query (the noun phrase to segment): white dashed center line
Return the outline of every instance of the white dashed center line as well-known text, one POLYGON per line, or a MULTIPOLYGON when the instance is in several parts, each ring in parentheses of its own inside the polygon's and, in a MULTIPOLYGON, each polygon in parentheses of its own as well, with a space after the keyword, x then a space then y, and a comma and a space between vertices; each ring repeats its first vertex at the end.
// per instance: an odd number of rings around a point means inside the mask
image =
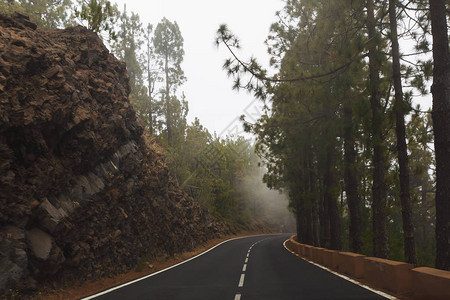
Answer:
MULTIPOLYGON (((238 288, 242 288, 244 286, 245 274, 246 270, 247 272, 247 265, 249 260, 251 249, 257 244, 267 239, 268 238, 255 242, 253 245, 252 244, 248 250, 244 263, 242 270, 242 271, 238 285, 238 288)), ((240 300, 241 298, 241 293, 237 293, 235 296, 234 300, 240 300)))
POLYGON ((244 283, 245 275, 244 273, 242 274, 241 275, 239 282, 238 287, 243 287, 244 283))

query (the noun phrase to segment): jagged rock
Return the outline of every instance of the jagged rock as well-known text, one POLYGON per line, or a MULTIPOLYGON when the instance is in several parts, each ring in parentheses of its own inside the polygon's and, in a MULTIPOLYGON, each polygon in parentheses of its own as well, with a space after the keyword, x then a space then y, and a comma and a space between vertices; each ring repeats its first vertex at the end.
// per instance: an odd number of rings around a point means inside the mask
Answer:
POLYGON ((62 208, 58 209, 51 204, 46 198, 40 205, 40 206, 37 212, 39 220, 40 220, 41 227, 51 233, 54 231, 59 223, 64 217, 68 216, 67 214, 62 208))
POLYGON ((31 251, 31 255, 38 259, 45 261, 49 258, 53 243, 53 238, 48 234, 38 228, 34 228, 28 232, 28 242, 31 251))
POLYGON ((12 260, 16 262, 16 263, 21 269, 25 269, 27 267, 28 259, 26 251, 22 249, 18 248, 14 248, 14 254, 12 258, 12 260))
POLYGON ((8 286, 13 286, 17 284, 26 272, 26 270, 28 263, 28 258, 26 254, 25 233, 24 231, 16 226, 7 225, 3 227, 0 231, 0 293, 4 293, 8 286))
POLYGON ((2 270, 0 273, 0 285, 3 286, 7 286, 7 285, 12 283, 16 283, 23 273, 23 268, 20 268, 18 265, 3 257, 0 261, 0 269, 2 270))
POLYGON ((65 260, 65 258, 60 248, 56 245, 54 240, 52 236, 41 230, 37 228, 34 228, 27 232, 27 236, 28 244, 30 248, 31 252, 30 259, 32 271, 34 275, 40 277, 54 274, 61 268, 62 264, 65 260))
POLYGON ((161 148, 155 140, 145 134, 127 97, 130 90, 125 64, 117 60, 102 43, 96 34, 81 26, 59 30, 43 30, 38 28, 23 15, 7 16, 0 14, 0 235, 0 296, 12 286, 33 289, 44 282, 94 278, 131 270, 139 260, 151 261, 154 257, 188 250, 227 231, 224 225, 185 193, 171 177, 161 148))

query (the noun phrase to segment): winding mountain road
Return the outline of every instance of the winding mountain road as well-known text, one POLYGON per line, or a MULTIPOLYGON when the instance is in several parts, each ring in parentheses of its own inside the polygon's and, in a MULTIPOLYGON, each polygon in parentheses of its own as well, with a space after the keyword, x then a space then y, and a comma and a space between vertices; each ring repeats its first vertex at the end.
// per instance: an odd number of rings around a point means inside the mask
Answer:
POLYGON ((159 299, 163 300, 190 299, 236 300, 293 299, 386 299, 380 295, 361 287, 303 260, 298 258, 284 248, 283 243, 290 236, 285 234, 265 235, 234 239, 222 243, 199 256, 173 267, 145 277, 138 281, 120 286, 83 299, 97 299, 119 300, 127 299, 159 299))

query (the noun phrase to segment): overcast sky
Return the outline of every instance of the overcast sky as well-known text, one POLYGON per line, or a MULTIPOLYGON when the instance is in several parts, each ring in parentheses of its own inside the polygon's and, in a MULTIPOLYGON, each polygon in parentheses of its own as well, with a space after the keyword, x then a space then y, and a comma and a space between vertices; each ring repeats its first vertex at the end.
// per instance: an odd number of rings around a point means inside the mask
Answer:
POLYGON ((239 53, 244 59, 253 55, 259 59, 261 63, 268 65, 269 60, 264 42, 269 32, 270 25, 276 20, 275 13, 283 7, 283 2, 279 0, 229 0, 223 1, 206 0, 111 0, 118 4, 121 11, 125 2, 128 10, 138 13, 145 28, 147 23, 151 23, 155 27, 163 17, 178 23, 183 37, 185 54, 182 66, 188 81, 179 88, 179 92, 184 91, 189 104, 188 120, 190 124, 197 116, 201 123, 212 133, 216 132, 220 136, 237 132, 238 117, 243 114, 255 117, 259 114, 253 103, 253 97, 244 91, 238 92, 232 90, 232 79, 228 77, 222 67, 224 60, 230 56, 223 47, 217 48, 214 43, 215 35, 220 24, 226 23, 233 32, 240 38, 243 50, 239 53))

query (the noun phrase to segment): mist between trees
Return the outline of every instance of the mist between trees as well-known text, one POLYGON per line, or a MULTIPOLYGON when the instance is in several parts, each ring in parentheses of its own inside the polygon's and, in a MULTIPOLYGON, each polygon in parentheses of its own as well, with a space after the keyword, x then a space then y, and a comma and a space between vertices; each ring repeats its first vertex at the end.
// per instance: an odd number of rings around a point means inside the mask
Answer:
POLYGON ((234 138, 226 137, 222 139, 217 137, 213 139, 204 127, 203 128, 197 118, 192 125, 187 128, 185 141, 182 152, 173 152, 169 157, 169 162, 181 185, 193 198, 198 200, 211 210, 224 217, 233 232, 250 229, 271 230, 290 232, 295 230, 295 221, 292 214, 288 210, 288 201, 286 195, 269 189, 263 184, 262 179, 264 171, 260 166, 259 160, 250 141, 240 137, 234 138))
POLYGON ((1 11, 18 10, 29 13, 34 22, 49 27, 60 27, 81 23, 95 31, 109 43, 112 52, 126 63, 132 89, 130 99, 149 132, 160 140, 165 147, 171 171, 185 190, 211 210, 224 217, 235 231, 247 228, 256 220, 290 227, 281 195, 267 192, 258 179, 264 171, 263 181, 270 188, 283 191, 296 218, 298 239, 302 242, 334 249, 345 250, 449 270, 450 266, 449 236, 450 200, 450 160, 449 53, 448 46, 449 4, 444 0, 384 1, 318 0, 288 0, 268 34, 267 45, 276 74, 272 76, 253 58, 246 62, 235 53, 240 41, 225 25, 218 29, 217 44, 227 47, 231 55, 223 67, 235 80, 234 88, 251 91, 266 107, 254 121, 246 118, 245 128, 257 136, 255 145, 241 137, 213 136, 197 120, 187 125, 188 100, 178 89, 186 79, 180 66, 183 59, 183 40, 177 22, 164 19, 158 24, 141 24, 139 15, 105 1, 12 1, 0 0, 1 11), (417 94, 428 94, 427 85, 432 81, 433 111, 424 111, 413 103, 417 94), (403 39, 414 41, 415 48, 403 54, 398 41, 403 39))

